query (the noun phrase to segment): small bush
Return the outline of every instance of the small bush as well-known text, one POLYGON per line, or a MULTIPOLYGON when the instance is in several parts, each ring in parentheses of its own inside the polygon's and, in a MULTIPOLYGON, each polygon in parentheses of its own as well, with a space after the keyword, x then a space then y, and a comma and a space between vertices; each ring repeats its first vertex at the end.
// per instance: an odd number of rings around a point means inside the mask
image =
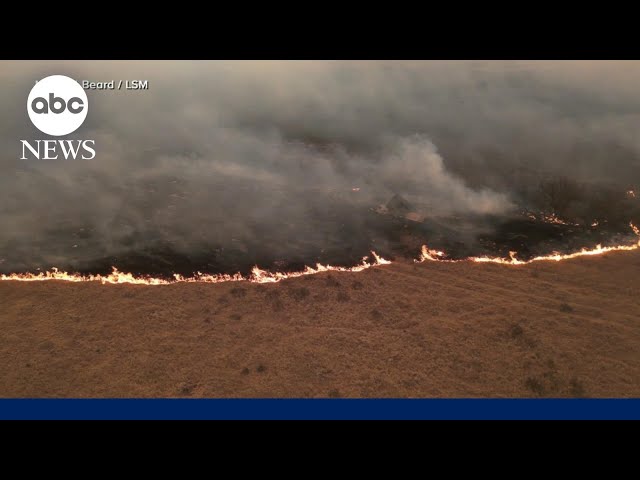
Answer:
POLYGON ((532 392, 538 396, 542 396, 545 392, 545 388, 543 384, 537 379, 533 377, 528 377, 525 382, 525 386, 532 392))
POLYGON ((523 329, 522 328, 519 324, 513 324, 510 330, 510 334, 511 338, 516 339, 521 337, 524 333, 523 329))
POLYGON ((180 389, 180 394, 184 396, 188 396, 192 395, 192 394, 195 389, 197 385, 192 383, 188 383, 183 385, 182 385, 180 389))
POLYGON ((562 303, 559 308, 561 309, 559 310, 565 313, 570 313, 574 311, 574 310, 570 305, 566 303, 562 303))
POLYGON ((581 397, 585 397, 585 389, 583 384, 575 377, 570 381, 570 392, 572 397, 580 398, 581 397))

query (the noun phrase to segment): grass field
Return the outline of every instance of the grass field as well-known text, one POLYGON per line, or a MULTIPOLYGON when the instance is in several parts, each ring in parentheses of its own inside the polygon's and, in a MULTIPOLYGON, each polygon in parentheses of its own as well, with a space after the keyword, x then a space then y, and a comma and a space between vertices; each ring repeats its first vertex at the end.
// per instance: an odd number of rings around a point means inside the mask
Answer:
POLYGON ((0 281, 0 397, 639 397, 640 393, 640 252, 617 252, 601 256, 517 266, 469 263, 396 263, 356 273, 326 273, 269 284, 238 282, 219 284, 179 284, 163 286, 103 285, 98 283, 30 282, 0 281))

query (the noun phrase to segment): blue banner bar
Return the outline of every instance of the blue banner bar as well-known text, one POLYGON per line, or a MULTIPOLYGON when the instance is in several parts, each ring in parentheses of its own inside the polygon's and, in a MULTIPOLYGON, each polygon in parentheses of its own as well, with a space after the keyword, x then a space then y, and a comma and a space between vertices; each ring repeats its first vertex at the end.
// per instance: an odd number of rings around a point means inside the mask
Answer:
POLYGON ((499 419, 640 419, 640 399, 0 399, 0 419, 268 419, 499 419))

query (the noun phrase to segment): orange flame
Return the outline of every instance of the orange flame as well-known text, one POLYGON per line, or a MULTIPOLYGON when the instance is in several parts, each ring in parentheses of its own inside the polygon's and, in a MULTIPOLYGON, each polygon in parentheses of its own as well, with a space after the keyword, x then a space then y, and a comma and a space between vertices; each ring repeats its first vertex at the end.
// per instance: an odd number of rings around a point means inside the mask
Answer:
POLYGON ((251 274, 245 277, 238 273, 233 275, 223 274, 210 275, 198 272, 192 277, 186 277, 176 274, 172 280, 150 277, 137 277, 130 273, 122 273, 112 266, 112 273, 108 275, 83 275, 61 272, 55 268, 50 271, 38 273, 0 275, 0 280, 33 281, 59 280, 73 282, 81 282, 98 281, 104 284, 164 285, 178 283, 218 283, 236 281, 248 281, 254 283, 274 283, 286 279, 330 271, 351 272, 358 272, 376 266, 390 264, 391 262, 381 257, 372 251, 372 262, 367 256, 363 257, 361 263, 353 267, 337 267, 329 265, 316 264, 315 268, 306 266, 303 271, 287 273, 265 271, 255 266, 252 270, 251 274))
POLYGON ((420 262, 427 261, 437 261, 441 260, 445 255, 444 251, 433 250, 435 249, 430 249, 424 244, 421 249, 421 254, 418 261, 420 262))
MULTIPOLYGON (((599 255, 614 251, 630 251, 640 249, 640 239, 637 244, 631 245, 623 245, 607 247, 602 247, 599 243, 594 249, 588 249, 584 248, 577 252, 566 254, 562 254, 555 252, 549 255, 535 257, 525 261, 516 258, 516 252, 510 251, 508 259, 500 257, 490 257, 486 256, 478 257, 470 257, 466 259, 458 260, 448 260, 441 258, 445 256, 444 252, 429 249, 426 245, 423 245, 420 257, 415 261, 419 263, 426 261, 442 261, 454 263, 465 261, 470 261, 480 263, 495 263, 509 265, 523 265, 539 261, 560 261, 585 256, 599 255)), ((634 233, 640 237, 640 229, 630 222, 630 226, 634 233)))
POLYGON ((636 198, 636 194, 634 190, 628 190, 626 193, 629 198, 636 198))
MULTIPOLYGON (((185 277, 174 273, 174 280, 150 277, 137 277, 130 273, 119 272, 114 266, 110 275, 81 275, 62 272, 55 268, 48 272, 0 275, 0 280, 9 281, 39 281, 56 280, 72 282, 85 282, 98 281, 105 284, 165 285, 179 283, 217 283, 241 281, 246 281, 254 283, 275 283, 282 280, 331 271, 344 272, 359 272, 375 266, 391 264, 391 262, 371 251, 372 262, 366 255, 359 264, 352 267, 337 267, 329 265, 316 264, 315 268, 307 266, 303 271, 289 273, 264 271, 256 266, 252 269, 251 274, 245 277, 238 273, 232 275, 226 274, 205 274, 198 272, 192 277, 185 277)), ((637 244, 606 247, 599 245, 592 249, 585 249, 569 254, 562 254, 555 252, 550 255, 535 257, 526 261, 516 259, 516 252, 510 251, 508 259, 497 257, 471 257, 459 260, 451 260, 445 259, 445 252, 422 246, 420 256, 415 262, 435 261, 455 263, 465 261, 470 261, 480 263, 495 263, 509 265, 523 265, 538 261, 559 261, 584 256, 598 255, 614 251, 628 251, 640 249, 640 239, 637 244)), ((630 222, 630 227, 636 235, 640 238, 640 229, 630 222)))

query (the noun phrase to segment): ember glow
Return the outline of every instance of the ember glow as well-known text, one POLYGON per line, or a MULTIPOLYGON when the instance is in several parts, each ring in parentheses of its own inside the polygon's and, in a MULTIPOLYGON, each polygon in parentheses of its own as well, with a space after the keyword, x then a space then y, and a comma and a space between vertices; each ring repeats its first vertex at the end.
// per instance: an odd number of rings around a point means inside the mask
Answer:
POLYGON ((636 198, 636 194, 634 190, 628 190, 626 193, 629 198, 636 198))
POLYGON ((252 270, 251 275, 243 276, 239 273, 231 275, 225 274, 218 274, 214 275, 198 272, 192 277, 186 277, 175 274, 173 280, 150 277, 137 277, 133 274, 120 272, 114 266, 111 275, 81 275, 62 272, 55 268, 50 271, 38 273, 0 275, 0 280, 27 281, 37 281, 58 280, 72 282, 85 282, 98 281, 104 284, 164 285, 179 283, 218 283, 238 281, 246 281, 254 283, 275 283, 286 279, 332 271, 347 272, 359 272, 375 266, 392 263, 371 251, 372 260, 367 256, 363 257, 361 263, 352 267, 339 267, 328 265, 316 264, 315 268, 307 266, 303 271, 287 273, 262 270, 256 266, 252 270))
POLYGON ((568 222, 560 218, 554 213, 549 214, 542 212, 537 214, 532 212, 527 212, 526 215, 529 219, 536 221, 540 221, 553 224, 571 226, 579 226, 579 224, 568 222))

